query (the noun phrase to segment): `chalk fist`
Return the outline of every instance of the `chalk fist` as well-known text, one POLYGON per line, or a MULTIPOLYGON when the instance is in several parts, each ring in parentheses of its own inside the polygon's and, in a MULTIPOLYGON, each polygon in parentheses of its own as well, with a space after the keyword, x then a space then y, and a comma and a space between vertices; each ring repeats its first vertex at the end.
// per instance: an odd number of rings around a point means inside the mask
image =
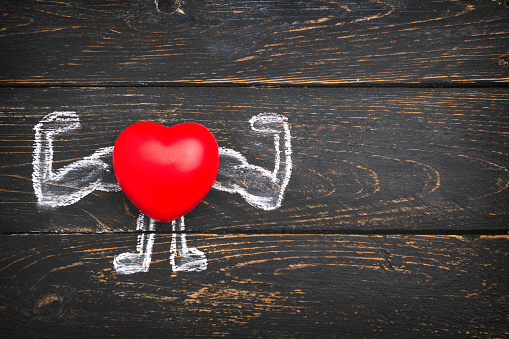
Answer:
POLYGON ((277 114, 273 113, 260 113, 250 119, 251 128, 255 131, 260 133, 269 134, 277 134, 281 133, 285 131, 285 127, 287 120, 287 118, 277 114))
POLYGON ((53 135, 70 131, 81 127, 79 120, 79 116, 75 112, 67 111, 55 111, 45 116, 34 128, 37 131, 44 133, 53 135))

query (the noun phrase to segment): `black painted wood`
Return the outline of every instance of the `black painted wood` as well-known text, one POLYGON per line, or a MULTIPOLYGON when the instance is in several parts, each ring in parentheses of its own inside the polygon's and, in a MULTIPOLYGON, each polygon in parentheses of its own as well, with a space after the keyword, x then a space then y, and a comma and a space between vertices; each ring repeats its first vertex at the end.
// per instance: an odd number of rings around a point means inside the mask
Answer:
MULTIPOLYGON (((32 0, 0 1, 0 336, 5 337, 196 337, 441 337, 496 338, 509 336, 507 271, 509 186, 508 137, 509 11, 507 0, 412 1, 400 0, 302 1, 114 0, 105 2, 32 0), (136 121, 154 121, 167 125, 188 121, 203 123, 214 132, 220 145, 241 152, 251 164, 271 168, 274 163, 273 140, 250 129, 249 119, 260 112, 273 112, 287 117, 291 131, 293 172, 281 208, 266 212, 247 203, 240 195, 214 191, 186 217, 186 233, 172 233, 170 224, 157 224, 155 233, 134 233, 138 210, 119 192, 93 192, 74 204, 52 210, 37 207, 33 184, 34 126, 53 111, 73 111, 79 116, 81 128, 55 136, 53 165, 56 171, 113 144, 121 130, 136 121), (155 241, 148 271, 123 276, 114 269, 114 258, 144 246, 147 259, 152 237, 155 241), (194 255, 201 272, 173 272, 194 255)), ((52 183, 53 192, 75 191, 72 187, 52 183)))
MULTIPOLYGON (((120 192, 94 192, 72 205, 49 210, 37 208, 32 180, 35 125, 46 115, 54 111, 75 111, 80 117, 81 129, 55 136, 54 171, 94 153, 99 148, 112 146, 122 129, 137 121, 155 121, 169 126, 186 121, 200 122, 210 128, 221 146, 241 152, 249 162, 270 169, 274 166, 274 149, 272 137, 251 131, 249 119, 258 113, 273 112, 286 116, 291 129, 293 171, 281 208, 274 211, 265 211, 250 205, 239 195, 212 190, 200 205, 187 216, 187 230, 212 232, 281 230, 318 231, 405 231, 432 230, 436 231, 501 230, 507 229, 509 170, 507 127, 509 122, 507 112, 509 98, 505 89, 346 89, 166 88, 50 88, 44 89, 1 89, 0 94, 1 107, 0 148, 2 154, 0 204, 1 230, 7 232, 51 231, 90 232, 133 231, 138 212, 120 192)), ((159 230, 168 230, 168 226, 160 225, 159 230)))
POLYGON ((206 0, 180 1, 178 10, 171 13, 158 11, 155 0, 94 2, 83 0, 60 1, 7 0, 0 3, 0 84, 119 84, 208 84, 227 83, 324 84, 328 85, 341 84, 507 84, 509 77, 508 57, 509 9, 505 1, 442 1, 370 0, 334 1, 325 0, 290 2, 286 1, 210 1, 206 0))
POLYGON ((309 336, 332 337, 442 336, 447 337, 504 337, 508 335, 507 268, 508 238, 504 236, 489 237, 423 236, 254 235, 188 235, 188 244, 205 252, 209 268, 202 272, 172 272, 169 260, 171 235, 157 235, 152 267, 148 273, 125 276, 117 275, 112 266, 113 257, 125 251, 132 251, 135 244, 135 235, 5 235, 1 238, 0 275, 2 290, 0 297, 0 333, 4 336, 34 335, 55 336, 70 335, 84 337, 112 335, 126 337, 158 335, 191 337, 196 336, 305 337, 309 336))

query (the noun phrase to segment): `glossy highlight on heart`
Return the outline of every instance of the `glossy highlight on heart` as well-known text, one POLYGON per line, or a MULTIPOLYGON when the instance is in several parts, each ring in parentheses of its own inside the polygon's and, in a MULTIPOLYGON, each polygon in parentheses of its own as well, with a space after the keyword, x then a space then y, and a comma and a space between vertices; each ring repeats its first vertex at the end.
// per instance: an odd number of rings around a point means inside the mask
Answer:
POLYGON ((217 176, 219 161, 218 145, 212 133, 205 127, 196 123, 184 123, 169 127, 152 122, 139 122, 128 127, 119 136, 116 141, 113 152, 113 163, 115 174, 120 186, 126 195, 140 211, 156 221, 167 222, 177 219, 192 210, 206 195, 212 187, 217 176))

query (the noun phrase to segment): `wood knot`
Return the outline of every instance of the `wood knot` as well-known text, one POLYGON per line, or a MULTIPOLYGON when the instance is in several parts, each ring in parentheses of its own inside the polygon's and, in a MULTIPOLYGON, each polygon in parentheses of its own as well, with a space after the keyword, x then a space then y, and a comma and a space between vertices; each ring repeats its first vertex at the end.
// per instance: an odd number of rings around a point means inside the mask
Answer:
POLYGON ((36 302, 34 308, 34 312, 36 316, 39 320, 48 321, 56 320, 61 316, 63 308, 63 300, 61 296, 55 293, 50 293, 41 295, 36 302))
POLYGON ((395 269, 392 264, 390 258, 390 253, 384 250, 379 250, 378 253, 383 260, 383 261, 379 263, 380 268, 384 271, 395 271, 395 269))
POLYGON ((498 63, 499 65, 504 66, 509 65, 509 57, 502 57, 504 58, 499 58, 498 63))
POLYGON ((155 0, 155 4, 158 11, 165 13, 172 13, 178 10, 180 5, 180 1, 178 0, 155 0))

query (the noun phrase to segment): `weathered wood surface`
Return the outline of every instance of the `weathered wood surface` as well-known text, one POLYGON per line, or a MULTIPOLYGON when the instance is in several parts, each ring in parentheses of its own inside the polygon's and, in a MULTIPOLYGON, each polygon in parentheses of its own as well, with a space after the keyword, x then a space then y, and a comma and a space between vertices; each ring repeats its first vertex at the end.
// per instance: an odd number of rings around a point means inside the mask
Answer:
POLYGON ((0 84, 159 84, 240 84, 244 83, 301 84, 481 84, 506 83, 509 79, 509 56, 507 48, 509 35, 509 9, 506 1, 443 1, 355 0, 339 2, 326 0, 306 1, 180 1, 179 11, 165 13, 157 10, 154 0, 93 2, 85 0, 59 1, 8 0, 0 2, 0 84))
POLYGON ((149 273, 126 276, 117 275, 111 264, 113 257, 124 251, 132 251, 135 244, 135 235, 1 235, 0 274, 2 289, 0 296, 0 334, 8 337, 37 335, 50 337, 67 335, 89 337, 114 335, 131 337, 156 335, 189 337, 193 336, 304 337, 478 337, 501 338, 509 335, 507 281, 507 266, 509 243, 507 236, 486 237, 428 236, 266 235, 188 235, 188 244, 205 252, 208 260, 208 270, 197 273, 172 272, 168 258, 171 235, 157 235, 153 263, 149 273))
MULTIPOLYGON (((509 337, 507 269, 509 205, 509 91, 509 4, 505 1, 348 0, 284 1, 125 0, 97 1, 6 0, 0 6, 0 337, 79 337, 218 336, 249 337, 509 337), (271 169, 275 162, 275 138, 253 131, 248 120, 265 111, 287 117, 291 133, 293 171, 280 209, 268 211, 253 207, 241 195, 213 190, 199 206, 185 217, 186 232, 172 233, 170 224, 156 224, 156 233, 134 232, 139 211, 119 192, 93 192, 73 204, 53 209, 37 207, 34 186, 34 153, 50 143, 35 143, 35 136, 54 136, 54 170, 65 168, 112 144, 122 129, 137 121, 153 121, 168 125, 192 120, 210 127, 221 146, 238 151, 251 164, 271 169), (39 133, 33 128, 54 111, 74 111, 82 127, 67 133, 39 133), (120 265, 147 271, 124 276, 120 265), (194 272, 176 271, 193 264, 194 272)), ((76 190, 66 182, 55 181, 45 198, 76 190)))
POLYGON ((137 211, 120 192, 94 192, 72 205, 51 210, 37 209, 32 181, 34 140, 34 127, 45 115, 54 111, 71 110, 80 116, 81 129, 55 136, 54 166, 56 170, 93 153, 101 147, 112 146, 122 129, 140 120, 156 121, 169 126, 186 121, 200 122, 210 128, 221 146, 231 148, 243 154, 249 162, 270 169, 274 167, 274 149, 272 137, 251 131, 249 119, 260 112, 274 112, 287 117, 291 132, 293 170, 281 208, 274 211, 265 211, 250 205, 239 195, 213 190, 187 218, 188 231, 252 231, 275 230, 325 231, 470 230, 507 230, 509 198, 508 117, 509 97, 506 89, 328 89, 180 88, 50 88, 44 89, 1 89, 0 135, 1 141, 0 225, 3 232, 54 231, 134 231, 137 211))

